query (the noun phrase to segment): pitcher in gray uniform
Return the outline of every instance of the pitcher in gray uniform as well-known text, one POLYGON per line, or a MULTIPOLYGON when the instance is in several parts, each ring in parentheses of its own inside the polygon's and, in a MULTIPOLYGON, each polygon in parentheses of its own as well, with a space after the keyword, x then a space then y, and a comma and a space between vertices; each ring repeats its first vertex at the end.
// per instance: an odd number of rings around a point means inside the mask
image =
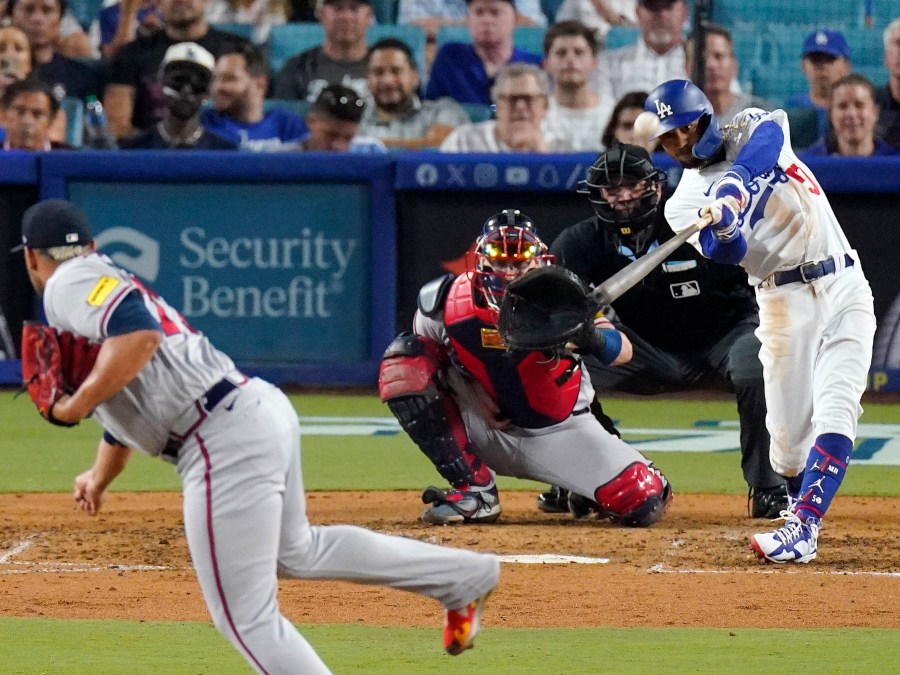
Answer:
POLYGON ((54 419, 72 424, 92 414, 104 429, 94 466, 75 478, 74 502, 91 516, 99 512, 109 483, 124 470, 133 449, 174 462, 183 483, 184 525, 192 561, 214 624, 258 673, 329 673, 329 669, 280 610, 277 603, 277 577, 350 580, 418 592, 436 599, 445 607, 444 646, 453 655, 472 646, 485 601, 499 579, 497 556, 438 546, 349 526, 312 526, 308 521, 301 473, 298 418, 288 398, 272 384, 240 374, 230 358, 189 325, 170 305, 96 250, 86 217, 78 207, 64 200, 49 200, 30 207, 23 218, 23 245, 29 277, 42 298, 48 324, 103 343, 89 378, 70 396, 63 396, 52 408, 54 419))

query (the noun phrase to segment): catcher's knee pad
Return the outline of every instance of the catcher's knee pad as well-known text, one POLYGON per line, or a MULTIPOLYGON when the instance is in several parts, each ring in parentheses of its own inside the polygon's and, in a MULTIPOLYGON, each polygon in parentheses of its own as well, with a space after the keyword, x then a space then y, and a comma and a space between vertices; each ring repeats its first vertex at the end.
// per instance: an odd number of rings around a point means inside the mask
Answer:
POLYGON ((454 400, 439 383, 441 372, 448 362, 445 350, 435 341, 409 333, 402 333, 389 346, 381 365, 379 379, 379 393, 410 438, 433 463, 441 475, 454 486, 477 484, 484 481, 476 480, 476 474, 488 471, 478 459, 466 452, 469 446, 468 436, 458 408, 454 400))
POLYGON ((609 482, 599 487, 595 492, 595 499, 606 515, 614 521, 630 527, 646 527, 660 521, 672 497, 671 487, 665 477, 656 469, 641 462, 635 462, 627 467, 609 482))

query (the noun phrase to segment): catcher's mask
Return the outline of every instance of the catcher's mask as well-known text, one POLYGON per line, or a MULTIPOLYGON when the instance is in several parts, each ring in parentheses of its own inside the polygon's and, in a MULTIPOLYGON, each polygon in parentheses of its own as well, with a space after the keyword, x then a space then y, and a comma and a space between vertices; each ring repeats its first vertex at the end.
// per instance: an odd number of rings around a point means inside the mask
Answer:
POLYGON ((578 192, 587 195, 597 217, 603 226, 611 229, 623 237, 641 239, 639 234, 654 223, 660 199, 659 185, 665 180, 665 175, 654 167, 646 150, 641 147, 627 144, 613 143, 609 149, 599 155, 593 165, 588 169, 586 179, 579 184, 578 192))
POLYGON ((485 222, 482 232, 475 245, 475 259, 474 282, 476 288, 480 290, 488 306, 495 311, 499 311, 499 307, 509 282, 525 274, 528 270, 553 264, 553 256, 549 255, 547 247, 536 234, 533 221, 519 210, 508 209, 494 215, 485 222))

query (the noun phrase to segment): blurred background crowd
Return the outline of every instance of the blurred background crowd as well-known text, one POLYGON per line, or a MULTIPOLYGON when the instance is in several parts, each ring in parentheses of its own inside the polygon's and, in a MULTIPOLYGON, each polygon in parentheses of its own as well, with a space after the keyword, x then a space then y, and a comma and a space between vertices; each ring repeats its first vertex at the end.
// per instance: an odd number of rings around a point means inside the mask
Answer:
POLYGON ((733 0, 8 0, 0 1, 0 130, 5 150, 176 148, 263 151, 385 152, 436 148, 446 152, 598 152, 615 140, 633 142, 632 125, 650 90, 667 79, 687 77, 703 88, 723 125, 746 106, 788 111, 794 147, 809 155, 870 156, 896 154, 900 148, 900 0, 759 0, 749 3, 733 0))

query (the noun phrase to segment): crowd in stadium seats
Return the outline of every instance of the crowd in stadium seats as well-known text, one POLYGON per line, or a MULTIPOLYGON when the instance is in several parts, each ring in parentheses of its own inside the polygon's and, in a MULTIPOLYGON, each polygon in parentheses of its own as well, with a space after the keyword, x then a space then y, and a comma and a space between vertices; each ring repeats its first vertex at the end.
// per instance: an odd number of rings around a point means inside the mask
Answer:
MULTIPOLYGON (((166 133, 166 120, 195 97, 201 106, 196 123, 244 151, 281 151, 308 148, 312 127, 330 107, 316 104, 330 84, 356 93, 362 114, 342 120, 367 139, 351 144, 312 141, 311 146, 372 151, 432 149, 461 152, 591 152, 601 150, 615 138, 627 138, 641 96, 666 79, 689 77, 699 81, 723 125, 744 107, 785 108, 791 121, 793 147, 819 154, 858 155, 891 154, 900 148, 900 0, 875 3, 875 15, 867 17, 865 0, 796 0, 788 13, 775 0, 756 0, 751 9, 735 0, 712 0, 702 46, 692 38, 695 0, 0 0, 0 96, 11 82, 36 79, 49 87, 58 113, 47 122, 41 147, 78 147, 82 141, 80 122, 91 96, 102 101, 106 119, 87 114, 93 124, 106 123, 121 147, 133 147, 137 136, 174 148, 199 147, 166 133), (180 42, 211 55, 215 62, 206 91, 178 90, 165 84, 163 62, 168 49, 180 42)), ((0 138, 8 138, 10 109, 2 97, 0 138)))

